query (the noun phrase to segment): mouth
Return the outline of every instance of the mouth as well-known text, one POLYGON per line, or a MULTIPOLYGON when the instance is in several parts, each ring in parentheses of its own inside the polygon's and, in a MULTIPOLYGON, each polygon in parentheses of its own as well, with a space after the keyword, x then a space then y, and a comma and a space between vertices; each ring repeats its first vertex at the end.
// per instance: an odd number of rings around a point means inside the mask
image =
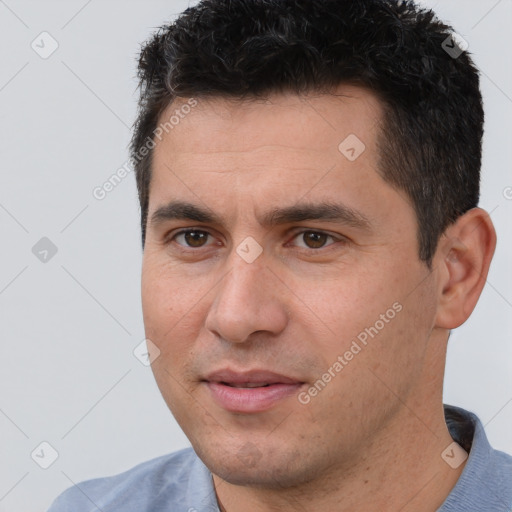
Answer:
POLYGON ((239 388, 251 388, 264 387, 268 387, 274 384, 266 383, 262 383, 248 382, 239 384, 237 383, 221 382, 221 384, 232 387, 239 388))
POLYGON ((304 383, 297 379, 273 372, 257 370, 238 372, 226 369, 212 373, 203 381, 217 405, 229 412, 244 413, 254 413, 266 411, 274 407, 277 403, 287 399, 296 394, 304 383))

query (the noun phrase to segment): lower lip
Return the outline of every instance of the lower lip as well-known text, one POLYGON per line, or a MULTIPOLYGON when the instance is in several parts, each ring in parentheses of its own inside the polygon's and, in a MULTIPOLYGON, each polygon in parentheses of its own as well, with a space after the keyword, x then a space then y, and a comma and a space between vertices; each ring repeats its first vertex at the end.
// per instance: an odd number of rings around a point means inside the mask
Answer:
POLYGON ((206 382, 207 386, 212 394, 214 399, 221 407, 230 412, 247 413, 255 413, 264 411, 269 409, 278 402, 298 392, 302 384, 273 384, 267 387, 249 388, 239 388, 233 387, 217 382, 206 382))

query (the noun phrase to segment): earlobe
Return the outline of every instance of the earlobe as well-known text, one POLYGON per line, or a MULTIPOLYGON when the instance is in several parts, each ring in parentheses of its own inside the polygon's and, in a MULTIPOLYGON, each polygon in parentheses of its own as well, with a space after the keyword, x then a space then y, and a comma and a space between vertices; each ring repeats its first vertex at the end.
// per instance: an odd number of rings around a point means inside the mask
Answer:
POLYGON ((436 326, 441 328, 450 329, 456 328, 466 321, 474 309, 485 283, 496 244, 496 234, 488 213, 480 208, 474 208, 462 215, 455 223, 448 227, 440 241, 433 264, 438 268, 439 282, 439 297, 436 321, 436 326))

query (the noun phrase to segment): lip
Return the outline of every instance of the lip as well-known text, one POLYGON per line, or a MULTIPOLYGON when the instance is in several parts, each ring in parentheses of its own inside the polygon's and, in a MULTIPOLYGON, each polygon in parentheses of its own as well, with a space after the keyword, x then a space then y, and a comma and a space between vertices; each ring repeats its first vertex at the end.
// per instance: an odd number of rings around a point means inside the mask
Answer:
POLYGON ((244 413, 256 413, 265 411, 271 408, 281 401, 297 393, 304 383, 296 379, 274 372, 263 370, 237 371, 226 369, 210 373, 203 381, 215 402, 221 407, 229 412, 244 413), (236 387, 244 384, 269 384, 264 387, 236 387))

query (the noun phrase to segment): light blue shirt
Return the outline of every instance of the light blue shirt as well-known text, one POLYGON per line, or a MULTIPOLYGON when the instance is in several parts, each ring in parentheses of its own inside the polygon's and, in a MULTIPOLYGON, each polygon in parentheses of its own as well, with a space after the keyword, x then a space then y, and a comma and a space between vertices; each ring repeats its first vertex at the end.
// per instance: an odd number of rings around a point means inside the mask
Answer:
MULTIPOLYGON (((192 449, 188 448, 175 453, 152 459, 118 475, 86 481, 70 488, 55 500, 48 512, 219 512, 211 474, 192 449)), ((459 415, 469 427, 467 434, 472 444, 466 465, 455 487, 437 512, 512 512, 512 457, 494 449, 490 446, 481 423, 475 415, 461 409, 447 406, 447 410, 459 415)), ((457 431, 457 425, 449 425, 452 436, 458 443, 463 433, 457 431)))

